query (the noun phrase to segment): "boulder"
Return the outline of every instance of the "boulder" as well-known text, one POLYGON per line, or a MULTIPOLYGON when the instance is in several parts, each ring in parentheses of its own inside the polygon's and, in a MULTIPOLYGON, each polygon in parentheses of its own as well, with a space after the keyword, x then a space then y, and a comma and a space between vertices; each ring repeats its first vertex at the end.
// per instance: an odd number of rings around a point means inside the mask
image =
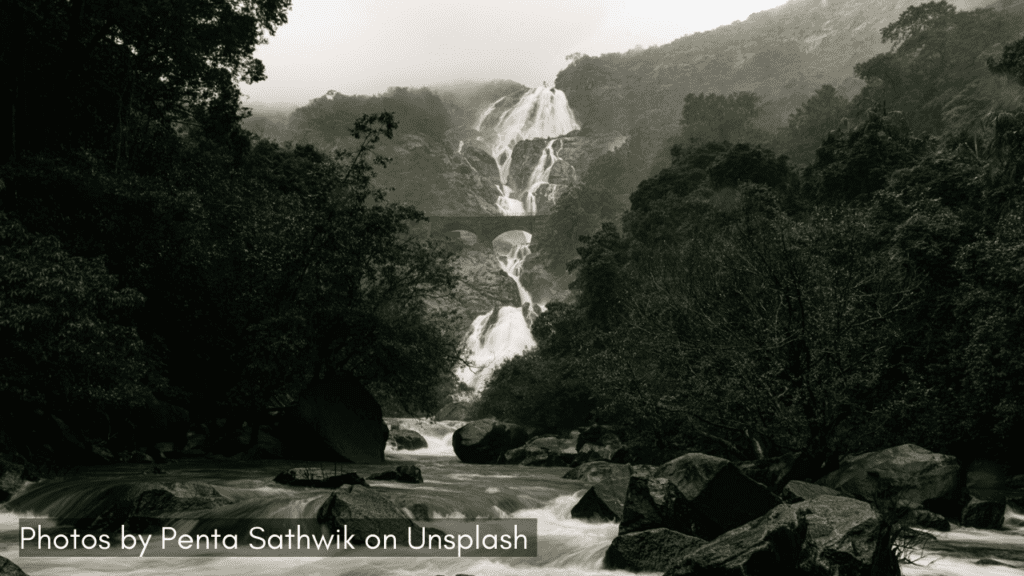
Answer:
POLYGON ((612 569, 622 569, 637 572, 665 572, 681 561, 684 557, 707 543, 707 541, 664 528, 657 528, 649 530, 620 535, 614 539, 607 551, 604 559, 605 567, 612 569))
POLYGON ((2 556, 0 556, 0 576, 26 576, 28 575, 15 564, 2 556))
POLYGON ((744 525, 764 515, 780 504, 781 500, 765 487, 742 474, 737 467, 727 460, 699 453, 692 453, 677 458, 661 466, 655 476, 668 479, 676 488, 687 503, 685 511, 676 505, 675 513, 691 514, 691 518, 677 519, 684 525, 699 527, 699 532, 684 532, 694 536, 710 540, 727 531, 744 525))
POLYGON ((396 467, 396 471, 397 476, 395 479, 400 482, 411 483, 423 483, 422 473, 419 467, 412 465, 404 465, 396 467))
POLYGON ((293 468, 280 473, 274 478, 275 482, 289 486, 327 488, 337 488, 346 484, 350 485, 357 484, 366 485, 365 480, 353 472, 340 474, 335 470, 326 470, 322 468, 308 468, 293 468))
POLYGON ((24 466, 20 464, 15 463, 4 460, 0 460, 0 503, 8 501, 21 487, 24 483, 24 466))
POLYGON ((443 407, 434 415, 434 419, 438 421, 454 420, 457 421, 467 421, 471 417, 472 405, 467 402, 454 402, 443 407))
POLYGON ((453 435, 453 447, 456 455, 462 462, 489 464, 497 463, 502 456, 508 451, 524 444, 527 438, 527 432, 523 427, 513 424, 499 422, 492 420, 479 420, 470 423, 458 429, 453 435))
POLYGON ((958 511, 963 497, 963 484, 960 467, 955 457, 932 452, 910 443, 885 450, 846 457, 842 461, 839 468, 817 483, 836 489, 847 496, 875 503, 880 480, 902 487, 898 498, 913 509, 922 507, 942 513, 954 505, 958 511))
POLYGON ((190 419, 189 412, 183 408, 158 399, 151 393, 145 396, 141 405, 131 410, 129 418, 135 425, 137 443, 149 448, 156 444, 165 442, 173 444, 176 449, 184 449, 187 442, 190 419))
POLYGON ((571 510, 571 517, 576 518, 621 522, 627 491, 631 477, 629 465, 622 465, 612 465, 603 469, 603 473, 599 481, 591 487, 571 510))
POLYGON ((840 496, 840 492, 828 487, 795 480, 787 483, 783 489, 781 494, 784 501, 788 503, 795 503, 809 500, 821 496, 840 496))
POLYGON ((912 526, 941 531, 949 531, 951 528, 950 522, 943 516, 924 509, 914 509, 909 511, 900 519, 900 523, 906 526, 912 526))
POLYGON ((671 528, 685 534, 702 533, 709 532, 696 526, 686 524, 685 520, 694 515, 686 513, 687 505, 675 485, 665 478, 636 476, 632 476, 628 484, 619 531, 620 535, 663 527, 671 528))
POLYGON ((792 574, 796 572, 807 530, 807 521, 786 504, 780 504, 763 516, 729 531, 689 554, 678 564, 666 572, 666 576, 675 576, 713 574, 717 576, 747 576, 759 574, 792 574))
POLYGON ((1012 476, 1005 481, 1005 486, 1010 489, 1020 489, 1024 490, 1024 474, 1012 476))
POLYGON ((575 440, 549 436, 532 439, 523 446, 507 451, 503 457, 504 463, 528 466, 568 466, 576 456, 575 440))
POLYGON ((409 528, 418 528, 401 510, 385 497, 364 485, 343 485, 327 497, 317 512, 317 522, 327 526, 331 533, 335 530, 344 531, 346 526, 349 535, 355 534, 353 541, 361 543, 367 534, 395 534, 401 541, 409 528))
POLYGON ((604 426, 596 425, 582 431, 577 438, 576 447, 576 455, 571 465, 576 466, 593 461, 606 461, 618 463, 628 462, 630 457, 628 448, 623 444, 618 436, 612 430, 604 426))
MULTIPOLYGON (((871 569, 878 535, 879 519, 869 503, 841 496, 821 496, 798 504, 792 508, 807 521, 806 540, 801 554, 800 569, 802 573, 814 575, 857 576, 871 576, 871 569)), ((895 562, 894 555, 890 563, 895 562)))
POLYGON ((1001 528, 1004 520, 1005 510, 1006 506, 1004 502, 988 501, 980 499, 976 497, 972 497, 963 509, 961 517, 961 525, 965 527, 996 530, 1001 528))
POLYGON ((390 431, 390 436, 388 440, 388 444, 394 445, 396 450, 417 450, 428 446, 427 440, 419 433, 415 431, 397 428, 390 431))
POLYGON ((122 485, 108 488, 102 496, 109 503, 103 512, 88 524, 88 529, 114 529, 123 524, 131 530, 137 532, 147 532, 158 529, 162 524, 161 518, 174 518, 178 513, 212 509, 231 503, 229 499, 220 494, 213 486, 204 483, 188 482, 175 482, 173 483, 145 483, 126 486, 122 485))
POLYGON ((299 397, 295 408, 287 412, 278 429, 284 444, 284 457, 289 458, 315 460, 329 460, 360 463, 383 463, 385 447, 389 432, 380 406, 371 394, 357 381, 329 372, 323 378, 315 380, 299 397))

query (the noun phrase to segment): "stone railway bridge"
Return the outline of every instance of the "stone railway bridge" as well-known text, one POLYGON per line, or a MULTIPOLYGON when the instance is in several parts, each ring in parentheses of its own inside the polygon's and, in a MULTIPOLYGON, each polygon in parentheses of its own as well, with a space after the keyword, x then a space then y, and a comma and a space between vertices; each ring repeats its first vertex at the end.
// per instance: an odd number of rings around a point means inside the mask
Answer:
POLYGON ((534 216, 428 216, 429 221, 416 226, 416 232, 433 237, 441 237, 458 230, 468 231, 476 235, 478 244, 489 245, 492 240, 504 232, 512 230, 522 230, 534 235, 538 234, 546 225, 551 216, 545 215, 534 216))

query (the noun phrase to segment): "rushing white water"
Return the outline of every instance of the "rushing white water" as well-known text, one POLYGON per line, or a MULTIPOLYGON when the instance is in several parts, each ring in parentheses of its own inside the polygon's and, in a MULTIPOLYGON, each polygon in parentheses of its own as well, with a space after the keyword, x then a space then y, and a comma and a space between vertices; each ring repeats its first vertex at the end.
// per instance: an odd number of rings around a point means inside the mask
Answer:
POLYGON ((552 140, 545 149, 526 187, 522 190, 515 190, 509 181, 514 147, 518 142, 537 138, 554 139, 580 128, 563 92, 545 85, 526 92, 510 106, 506 106, 508 97, 504 97, 491 104, 480 116, 476 128, 485 134, 481 137, 487 143, 498 168, 501 184, 496 186, 499 194, 496 204, 501 214, 511 216, 532 215, 537 213, 535 193, 541 185, 546 184, 550 169, 558 159, 552 146, 552 140))
POLYGON ((397 450, 396 446, 389 441, 385 451, 386 457, 398 459, 422 456, 440 456, 455 457, 452 442, 454 432, 466 423, 461 421, 437 421, 419 418, 385 418, 386 423, 393 429, 399 428, 418 432, 427 442, 427 447, 414 450, 397 450))
POLYGON ((515 282, 520 300, 520 307, 507 306, 492 310, 476 318, 464 344, 469 354, 469 365, 459 366, 456 376, 479 395, 497 368, 506 361, 535 347, 536 343, 529 329, 537 314, 538 306, 534 304, 531 295, 521 282, 522 269, 526 258, 530 253, 531 234, 521 230, 511 230, 503 233, 493 240, 492 245, 501 269, 515 282))

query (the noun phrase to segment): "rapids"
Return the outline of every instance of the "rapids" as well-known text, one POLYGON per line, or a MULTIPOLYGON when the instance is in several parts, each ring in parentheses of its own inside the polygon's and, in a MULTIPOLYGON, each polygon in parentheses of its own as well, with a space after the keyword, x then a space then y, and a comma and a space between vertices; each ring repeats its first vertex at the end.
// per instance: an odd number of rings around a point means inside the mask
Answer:
MULTIPOLYGON (((428 439, 429 447, 414 451, 386 451, 386 465, 343 465, 345 471, 354 471, 364 476, 410 462, 421 468, 425 482, 418 485, 369 480, 370 485, 386 494, 408 512, 413 505, 426 506, 432 519, 537 518, 540 554, 535 558, 360 558, 356 557, 258 558, 225 557, 214 553, 182 558, 60 558, 18 557, 18 517, 60 517, 87 516, 103 508, 102 492, 112 486, 157 481, 194 481, 210 483, 234 503, 207 513, 214 517, 239 519, 236 531, 248 530, 242 518, 313 517, 330 489, 282 487, 271 480, 280 471, 309 462, 239 462, 228 460, 199 460, 163 465, 168 473, 159 477, 141 473, 150 466, 125 464, 83 468, 62 479, 45 480, 25 487, 0 514, 0 554, 16 563, 30 576, 131 574, 137 576, 157 576, 180 573, 284 575, 442 575, 467 574, 478 576, 625 576, 628 572, 602 569, 603 554, 617 533, 617 524, 574 520, 569 512, 588 487, 582 482, 560 478, 568 469, 464 464, 456 459, 451 448, 451 435, 463 422, 420 419, 389 419, 389 423, 419 432, 428 439)), ((1003 531, 955 528, 948 533, 930 532, 938 538, 911 555, 917 564, 901 566, 904 574, 959 576, 1024 575, 1024 515, 1008 512, 1003 531)), ((327 469, 337 465, 324 462, 327 469)))

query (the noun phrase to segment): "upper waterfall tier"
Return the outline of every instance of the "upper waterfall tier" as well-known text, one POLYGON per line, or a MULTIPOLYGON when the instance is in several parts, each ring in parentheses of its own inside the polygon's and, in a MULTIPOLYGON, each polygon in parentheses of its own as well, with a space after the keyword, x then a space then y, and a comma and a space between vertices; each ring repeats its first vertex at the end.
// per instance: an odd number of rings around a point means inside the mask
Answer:
MULTIPOLYGON (((516 190, 509 182, 513 151, 517 143, 525 140, 556 138, 579 129, 579 125, 564 93, 560 90, 543 86, 529 91, 518 97, 506 96, 492 103, 481 115, 476 127, 482 134, 481 138, 487 145, 498 168, 501 184, 498 188, 497 206, 503 215, 525 215, 536 214, 535 193, 543 181, 531 182, 526 189, 516 190)), ((547 153, 539 159, 538 175, 545 176, 557 158, 553 149, 548 147, 547 153)))

